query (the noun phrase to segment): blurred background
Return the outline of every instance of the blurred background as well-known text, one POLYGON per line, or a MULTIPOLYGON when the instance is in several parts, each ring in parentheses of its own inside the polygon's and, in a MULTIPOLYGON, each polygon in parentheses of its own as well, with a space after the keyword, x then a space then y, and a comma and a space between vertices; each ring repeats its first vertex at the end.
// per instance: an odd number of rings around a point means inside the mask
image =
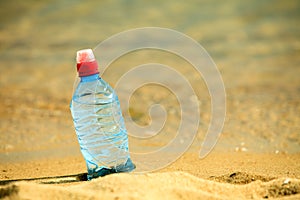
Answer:
MULTIPOLYGON (((0 1, 0 119, 0 162, 6 162, 50 156, 80 155, 69 107, 76 75, 75 66, 75 55, 77 50, 85 48, 94 48, 102 41, 117 33, 130 29, 151 26, 169 28, 182 32, 197 41, 205 48, 217 65, 223 78, 227 95, 227 114, 222 135, 215 150, 279 153, 291 153, 300 151, 300 39, 300 2, 296 0, 283 1, 277 0, 268 0, 242 1, 232 0, 224 2, 213 0, 164 1, 112 0, 91 1, 69 0, 38 1, 34 0, 23 1, 18 0, 0 1)), ((199 134, 193 148, 199 150, 210 120, 210 98, 201 76, 193 76, 193 71, 190 65, 174 55, 150 50, 145 50, 124 56, 112 64, 111 68, 103 74, 103 78, 113 86, 121 75, 135 65, 151 62, 163 63, 180 70, 192 84, 201 103, 201 122, 199 128, 199 134)), ((169 110, 176 109, 168 114, 169 118, 165 128, 162 132, 172 134, 180 119, 177 101, 168 91, 157 89, 158 85, 138 90, 132 98, 130 113, 135 121, 141 125, 149 123, 149 118, 146 105, 159 102, 169 110)), ((156 145, 158 141, 149 141, 142 145, 156 145)))

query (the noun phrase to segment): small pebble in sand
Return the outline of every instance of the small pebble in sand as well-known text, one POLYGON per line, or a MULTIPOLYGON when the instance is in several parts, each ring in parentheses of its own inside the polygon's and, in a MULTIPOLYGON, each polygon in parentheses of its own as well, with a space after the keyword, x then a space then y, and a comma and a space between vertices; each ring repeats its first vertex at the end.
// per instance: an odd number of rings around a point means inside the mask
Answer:
POLYGON ((243 152, 245 152, 249 150, 245 147, 242 147, 241 150, 243 152))
POLYGON ((279 150, 275 150, 275 154, 279 154, 279 150))
POLYGON ((284 180, 283 185, 285 185, 290 183, 290 178, 289 180, 288 178, 284 180))
POLYGON ((238 152, 246 152, 249 150, 245 147, 235 147, 235 151, 238 152))

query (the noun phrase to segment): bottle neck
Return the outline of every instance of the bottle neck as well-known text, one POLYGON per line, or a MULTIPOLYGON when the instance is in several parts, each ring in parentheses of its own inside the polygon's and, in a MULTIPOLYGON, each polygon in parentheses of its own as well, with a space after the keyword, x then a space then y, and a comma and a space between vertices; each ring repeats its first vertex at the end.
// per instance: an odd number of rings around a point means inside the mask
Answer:
POLYGON ((99 74, 94 74, 92 75, 79 77, 81 78, 81 82, 89 82, 97 80, 99 77, 100 79, 99 74))

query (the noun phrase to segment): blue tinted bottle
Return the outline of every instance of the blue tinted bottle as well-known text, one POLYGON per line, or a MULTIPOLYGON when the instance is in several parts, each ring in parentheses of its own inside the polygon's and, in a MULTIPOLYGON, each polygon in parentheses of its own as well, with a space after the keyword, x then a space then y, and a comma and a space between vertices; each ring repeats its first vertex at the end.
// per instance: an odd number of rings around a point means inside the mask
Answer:
POLYGON ((80 79, 80 81, 73 95, 70 107, 74 123, 75 130, 79 141, 81 151, 85 159, 88 171, 87 179, 89 180, 112 173, 121 172, 131 172, 135 167, 130 158, 128 147, 128 137, 118 98, 115 92, 111 86, 99 77, 98 66, 93 53, 91 49, 85 49, 77 52, 77 69, 80 79))

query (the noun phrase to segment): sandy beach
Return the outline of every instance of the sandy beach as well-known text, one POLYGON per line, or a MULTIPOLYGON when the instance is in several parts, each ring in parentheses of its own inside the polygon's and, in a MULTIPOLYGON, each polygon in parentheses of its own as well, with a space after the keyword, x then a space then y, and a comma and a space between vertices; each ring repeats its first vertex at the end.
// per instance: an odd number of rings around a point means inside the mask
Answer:
MULTIPOLYGON (((100 1, 80 2, 67 0, 61 1, 12 1, 1 1, 0 23, 0 199, 268 199, 300 199, 300 68, 299 13, 300 5, 299 1, 251 1, 243 2, 232 0, 226 3, 217 1, 132 1, 100 1), (198 157, 212 116, 210 95, 203 77, 195 71, 189 62, 169 52, 147 49, 132 52, 116 59, 101 76, 114 88, 122 76, 135 67, 148 63, 160 63, 171 67, 181 73, 189 82, 196 94, 192 99, 190 95, 187 101, 197 101, 200 106, 200 120, 196 136, 190 148, 167 166, 143 173, 143 166, 136 160, 132 159, 137 165, 137 170, 130 173, 114 174, 88 181, 85 180, 86 167, 77 140, 69 107, 76 75, 75 58, 77 49, 95 48, 99 43, 120 32, 140 27, 160 27, 172 29, 183 33, 192 38, 204 47, 220 71, 226 91, 226 117, 222 132, 214 149, 204 158, 198 157)), ((167 145, 176 134, 181 118, 181 108, 175 94, 160 85, 153 84, 139 87, 131 97, 128 110, 122 110, 126 120, 129 116, 141 127, 161 118, 151 116, 148 109, 154 104, 160 104, 167 112, 167 120, 157 136, 142 140, 133 137, 129 130, 129 146, 132 153, 147 153, 167 145)), ((167 159, 172 154, 178 153, 176 148, 160 156, 167 159)), ((121 89, 118 93, 120 100, 128 94, 121 89)), ((186 128, 183 136, 188 138, 192 133, 186 128)), ((158 164, 153 162, 144 162, 149 166, 158 164)), ((103 70, 103 66, 99 66, 99 71, 103 70)), ((178 91, 185 89, 178 86, 178 91)))
POLYGON ((157 172, 149 173, 132 173, 114 174, 110 175, 90 181, 83 181, 80 175, 86 171, 83 160, 77 157, 67 157, 59 159, 46 159, 33 162, 27 162, 12 164, 2 165, 1 179, 7 182, 1 181, 0 193, 2 198, 6 199, 142 199, 216 199, 262 199, 267 198, 290 199, 300 199, 299 192, 300 182, 299 178, 300 171, 299 166, 300 158, 299 154, 293 154, 289 155, 283 154, 279 155, 269 154, 257 154, 236 152, 238 153, 213 153, 201 161, 196 153, 188 153, 170 166, 157 172), (77 176, 73 176, 61 177, 68 174, 77 176), (17 181, 14 179, 24 179, 17 181))

